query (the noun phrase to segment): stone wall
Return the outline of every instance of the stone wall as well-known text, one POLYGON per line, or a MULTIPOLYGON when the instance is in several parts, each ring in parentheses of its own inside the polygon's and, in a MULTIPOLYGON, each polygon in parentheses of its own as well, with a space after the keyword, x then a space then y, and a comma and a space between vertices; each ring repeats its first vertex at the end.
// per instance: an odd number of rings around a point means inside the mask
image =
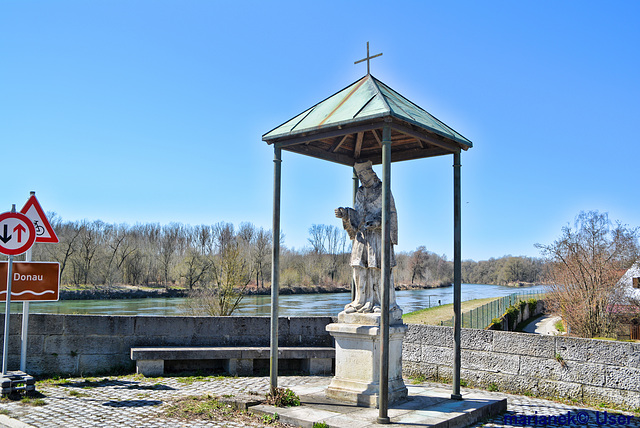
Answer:
MULTIPOLYGON (((130 358, 130 347, 140 346, 270 346, 270 317, 205 317, 121 316, 30 314, 29 321, 27 372, 33 375, 43 374, 86 375, 123 369, 135 372, 135 366, 130 358)), ((279 346, 333 346, 333 339, 325 330, 326 325, 335 321, 330 317, 284 317, 279 320, 279 346)), ((20 349, 21 315, 13 314, 10 321, 10 332, 8 370, 19 370, 20 349)), ((0 324, 4 332, 4 316, 0 324)))
MULTIPOLYGON (((606 403, 633 409, 640 409, 640 343, 636 343, 537 335, 511 332, 462 329, 461 378, 467 385, 541 397, 562 399, 595 404, 606 403)), ((429 380, 448 381, 452 380, 453 342, 453 329, 449 327, 418 325, 409 325, 403 348, 403 375, 408 376, 423 376, 429 380)))
MULTIPOLYGON (((633 409, 640 408, 640 343, 621 342, 537 335, 498 331, 462 329, 462 362, 461 377, 468 385, 536 396, 582 401, 595 404, 608 403, 633 409)), ((270 346, 270 317, 176 317, 31 314, 29 320, 29 336, 27 370, 30 374, 88 375, 122 369, 132 372, 136 369, 130 358, 130 348, 137 346, 270 346)), ((452 377, 453 345, 453 332, 451 327, 416 325, 410 324, 404 340, 403 351, 403 375, 408 376, 423 376, 430 380, 450 381, 452 377)), ((279 346, 333 346, 333 339, 325 330, 326 324, 338 321, 331 317, 292 317, 279 319, 279 346)), ((21 315, 13 314, 11 320, 8 369, 19 369, 21 315)), ((3 331, 4 316, 0 318, 0 331, 3 331)))

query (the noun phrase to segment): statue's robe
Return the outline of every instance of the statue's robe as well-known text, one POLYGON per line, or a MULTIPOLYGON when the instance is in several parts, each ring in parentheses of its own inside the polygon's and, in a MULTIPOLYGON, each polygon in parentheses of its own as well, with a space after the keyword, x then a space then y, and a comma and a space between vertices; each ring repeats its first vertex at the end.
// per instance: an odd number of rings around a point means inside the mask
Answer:
MULTIPOLYGON (((369 188, 360 185, 356 195, 355 209, 347 209, 348 215, 343 220, 343 225, 353 241, 352 245, 351 266, 382 269, 382 183, 378 183, 369 188)), ((391 194, 390 203, 390 214, 391 260, 390 267, 396 266, 393 245, 397 244, 398 236, 397 214, 394 199, 391 194)))
MULTIPOLYGON (((378 311, 381 304, 381 296, 380 292, 381 282, 382 254, 382 184, 379 182, 368 188, 361 185, 356 194, 355 209, 347 208, 347 215, 342 218, 344 227, 352 240, 352 252, 350 264, 353 268, 353 276, 355 284, 355 299, 345 307, 345 310, 354 310, 360 312, 373 312, 378 311)), ((397 214, 394 200, 391 194, 390 205, 390 235, 391 239, 390 254, 390 268, 396 266, 393 245, 397 243, 397 214)), ((393 273, 391 273, 390 308, 396 308, 395 293, 393 282, 393 273)))

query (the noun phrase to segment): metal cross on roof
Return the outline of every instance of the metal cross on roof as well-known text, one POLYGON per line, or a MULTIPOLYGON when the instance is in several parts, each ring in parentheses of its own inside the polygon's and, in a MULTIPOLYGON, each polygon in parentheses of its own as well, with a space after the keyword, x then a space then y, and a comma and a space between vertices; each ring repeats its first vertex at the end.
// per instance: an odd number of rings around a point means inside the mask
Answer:
POLYGON ((369 43, 367 40, 367 54, 366 58, 359 60, 354 62, 354 64, 357 64, 366 60, 367 62, 367 74, 370 74, 370 59, 376 58, 377 57, 382 56, 382 53, 377 54, 372 56, 369 56, 369 43))

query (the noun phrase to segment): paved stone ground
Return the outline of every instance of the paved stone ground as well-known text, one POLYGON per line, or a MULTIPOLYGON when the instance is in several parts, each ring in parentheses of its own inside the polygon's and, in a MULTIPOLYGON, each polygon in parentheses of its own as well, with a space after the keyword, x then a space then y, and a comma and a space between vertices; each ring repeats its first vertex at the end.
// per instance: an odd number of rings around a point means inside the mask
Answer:
POLYGON ((570 405, 542 399, 495 392, 485 392, 490 397, 507 398, 508 410, 506 414, 498 416, 488 421, 475 425, 475 427, 514 427, 532 426, 543 427, 608 427, 612 426, 640 428, 640 416, 631 413, 607 409, 599 409, 577 405, 570 405), (618 420, 613 424, 609 423, 608 416, 615 416, 624 415, 622 421, 618 420), (523 423, 523 416, 530 417, 527 423, 523 423), (557 417, 552 420, 547 417, 554 416, 557 417), (534 418, 538 416, 537 425, 534 418), (547 419, 542 419, 543 415, 547 419))
MULTIPOLYGON (((45 404, 39 406, 25 405, 19 401, 1 400, 0 407, 0 426, 49 428, 58 427, 188 427, 259 427, 268 426, 257 420, 205 421, 170 419, 165 414, 168 407, 180 397, 207 395, 226 397, 231 400, 250 401, 263 398, 269 389, 269 377, 208 377, 199 379, 174 377, 160 378, 143 378, 130 376, 114 378, 85 380, 75 379, 49 384, 38 383, 37 388, 45 404)), ((508 399, 508 415, 522 420, 522 416, 564 416, 566 420, 558 418, 552 421, 538 421, 537 426, 622 426, 640 428, 640 416, 629 415, 617 420, 615 425, 604 419, 604 410, 563 404, 545 400, 494 392, 486 392, 492 396, 508 399)), ((328 385, 330 377, 302 376, 279 376, 279 386, 295 389, 306 385, 328 385)), ((532 421, 522 424, 516 419, 506 423, 503 415, 475 426, 497 427, 506 426, 533 426, 532 421)), ((612 412, 608 412, 606 416, 611 416, 612 412)))

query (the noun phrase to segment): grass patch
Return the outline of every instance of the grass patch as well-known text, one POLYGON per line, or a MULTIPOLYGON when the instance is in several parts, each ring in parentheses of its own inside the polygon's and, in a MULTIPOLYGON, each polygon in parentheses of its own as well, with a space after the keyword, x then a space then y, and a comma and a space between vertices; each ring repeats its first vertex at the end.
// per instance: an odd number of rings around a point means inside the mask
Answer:
POLYGON ((417 384, 421 384, 427 381, 427 379, 424 374, 419 374, 417 375, 409 376, 409 378, 412 384, 416 385, 417 384))
POLYGON ((89 394, 76 390, 72 390, 68 392, 69 395, 75 397, 84 397, 89 396, 89 394))
POLYGON ((31 406, 42 406, 46 404, 45 400, 41 398, 33 398, 28 396, 24 396, 20 401, 21 404, 31 406))
POLYGON ((558 332, 563 333, 565 332, 564 324, 563 324, 562 320, 558 320, 554 325, 555 328, 558 332))
POLYGON ((169 405, 165 411, 164 416, 178 419, 186 421, 200 420, 219 421, 217 422, 227 421, 241 424, 252 425, 259 423, 268 424, 272 426, 280 428, 284 427, 283 423, 278 422, 278 417, 269 415, 261 416, 254 415, 246 411, 235 410, 232 406, 219 400, 218 397, 207 394, 200 396, 192 396, 181 398, 169 405))
POLYGON ((216 397, 207 394, 203 396, 190 396, 181 399, 167 409, 166 414, 169 417, 173 417, 187 420, 196 418, 199 419, 213 420, 220 416, 226 419, 235 412, 231 405, 220 402, 216 397))
MULTIPOLYGON (((453 316, 453 303, 449 304, 443 305, 423 309, 403 315, 403 322, 411 324, 440 325, 441 322, 450 320, 453 316)), ((499 299, 498 297, 490 297, 492 298, 475 299, 466 301, 461 303, 461 308, 462 312, 468 312, 492 301, 499 299)))
POLYGON ((261 420, 264 424, 272 424, 276 423, 279 419, 279 416, 277 412, 272 415, 266 414, 262 415, 261 420))
POLYGON ((69 379, 64 378, 58 375, 52 375, 52 376, 36 380, 36 385, 39 386, 56 386, 70 382, 69 381, 69 379))
POLYGON ((225 379, 228 376, 219 375, 215 376, 192 375, 194 376, 181 376, 177 377, 177 382, 185 384, 191 384, 198 381, 216 381, 225 379))

